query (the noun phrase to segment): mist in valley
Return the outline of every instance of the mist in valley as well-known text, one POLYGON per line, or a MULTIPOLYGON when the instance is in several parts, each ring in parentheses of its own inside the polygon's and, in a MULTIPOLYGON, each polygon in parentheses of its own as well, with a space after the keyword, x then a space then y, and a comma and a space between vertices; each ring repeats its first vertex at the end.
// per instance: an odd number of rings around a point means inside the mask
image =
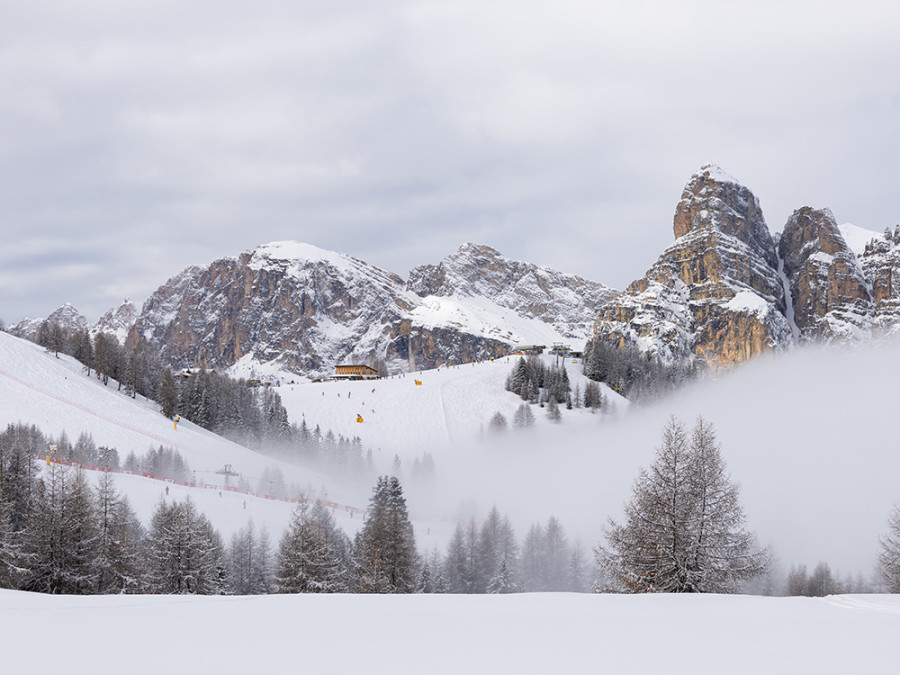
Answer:
MULTIPOLYGON (((493 505, 509 516, 521 537, 530 525, 554 515, 562 522, 571 541, 577 537, 587 550, 601 540, 608 517, 621 521, 623 503, 629 499, 638 468, 650 464, 667 419, 674 414, 690 430, 699 414, 714 425, 731 478, 740 483, 747 528, 755 532, 761 545, 770 547, 776 573, 802 563, 811 569, 824 560, 840 577, 873 577, 879 541, 893 503, 900 500, 900 455, 897 438, 897 385, 900 380, 900 342, 893 340, 852 347, 809 347, 759 358, 731 372, 697 381, 654 403, 607 415, 566 415, 559 425, 538 425, 525 432, 511 429, 436 455, 436 482, 424 489, 412 483, 408 491, 411 509, 430 508, 460 517, 482 519, 493 505)), ((534 406, 536 416, 546 412, 534 406)))

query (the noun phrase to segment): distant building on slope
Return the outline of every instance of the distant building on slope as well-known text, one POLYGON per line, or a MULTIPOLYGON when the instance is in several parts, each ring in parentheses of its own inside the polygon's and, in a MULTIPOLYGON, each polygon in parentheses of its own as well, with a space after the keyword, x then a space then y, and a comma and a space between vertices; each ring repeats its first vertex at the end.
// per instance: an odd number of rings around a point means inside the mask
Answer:
POLYGON ((349 365, 336 365, 334 379, 362 380, 377 379, 378 375, 377 371, 372 367, 365 365, 357 365, 353 364, 349 365))

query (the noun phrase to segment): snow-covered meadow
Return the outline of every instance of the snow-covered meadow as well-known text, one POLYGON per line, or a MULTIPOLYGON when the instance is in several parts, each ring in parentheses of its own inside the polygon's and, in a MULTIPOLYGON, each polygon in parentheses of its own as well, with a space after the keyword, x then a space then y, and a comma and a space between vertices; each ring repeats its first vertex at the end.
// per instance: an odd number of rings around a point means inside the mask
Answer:
POLYGON ((835 596, 821 599, 702 595, 630 596, 561 594, 552 593, 497 596, 426 595, 398 596, 321 595, 235 597, 133 596, 49 596, 0 590, 0 630, 5 648, 2 671, 19 675, 66 673, 70 675, 275 672, 420 674, 499 673, 673 673, 755 675, 760 673, 881 675, 896 671, 896 638, 900 631, 900 596, 835 596))

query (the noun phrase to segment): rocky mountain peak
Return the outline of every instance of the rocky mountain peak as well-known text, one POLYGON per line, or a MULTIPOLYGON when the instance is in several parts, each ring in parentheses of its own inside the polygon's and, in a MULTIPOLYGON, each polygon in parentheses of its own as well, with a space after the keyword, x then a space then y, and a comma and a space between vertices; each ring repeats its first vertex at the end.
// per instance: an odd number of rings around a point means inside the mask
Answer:
POLYGON ((872 238, 864 247, 859 258, 863 272, 872 289, 872 297, 875 307, 875 326, 882 332, 890 334, 900 333, 900 225, 896 225, 893 231, 887 228, 883 235, 872 238))
POLYGON ((771 264, 775 265, 774 243, 764 219, 758 200, 750 190, 715 165, 707 164, 691 176, 685 187, 675 213, 673 228, 676 239, 691 233, 706 234, 717 232, 734 237, 751 248, 771 264))
POLYGON ((537 318, 553 326, 561 336, 581 341, 587 338, 587 328, 591 323, 599 306, 618 293, 605 285, 535 264, 507 258, 491 246, 467 243, 435 265, 418 266, 411 271, 407 288, 422 298, 433 297, 486 298, 500 307, 511 310, 520 317, 537 318))
POLYGON ((137 309, 131 300, 126 298, 118 307, 112 308, 105 313, 91 329, 92 334, 101 333, 114 335, 118 340, 123 345, 130 331, 137 319, 138 315, 137 309))
POLYGON ((705 165, 688 180, 675 211, 673 226, 676 239, 644 276, 631 284, 625 293, 604 305, 599 312, 594 331, 596 339, 617 346, 630 346, 666 362, 695 359, 713 369, 729 366, 789 341, 790 330, 784 315, 784 287, 778 274, 775 247, 756 198, 751 191, 714 165, 705 165))
POLYGON ((407 288, 421 297, 432 296, 447 297, 456 293, 469 296, 479 293, 478 286, 492 287, 497 274, 508 268, 508 260, 497 250, 489 246, 469 242, 464 244, 455 252, 447 256, 438 265, 421 265, 412 269, 407 284, 407 288))
POLYGON ((873 315, 873 304, 868 282, 856 257, 847 244, 830 210, 804 206, 793 213, 787 222, 778 244, 779 255, 783 261, 783 272, 789 281, 795 322, 804 339, 852 338, 869 332, 873 315))
POLYGON ((88 320, 70 303, 66 302, 52 313, 45 319, 39 319, 26 318, 8 327, 11 334, 31 340, 35 339, 41 327, 45 322, 49 325, 57 325, 67 333, 79 332, 89 328, 88 320))

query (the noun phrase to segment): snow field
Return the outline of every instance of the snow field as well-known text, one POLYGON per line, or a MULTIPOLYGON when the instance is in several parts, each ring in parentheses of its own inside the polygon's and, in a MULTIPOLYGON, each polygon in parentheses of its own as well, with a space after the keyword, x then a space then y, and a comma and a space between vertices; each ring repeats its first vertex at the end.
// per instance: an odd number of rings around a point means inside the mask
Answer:
MULTIPOLYGON (((473 443, 483 436, 493 415, 498 412, 504 415, 511 426, 515 411, 523 401, 516 395, 505 390, 506 379, 519 356, 508 356, 491 361, 442 367, 373 381, 334 381, 281 386, 278 390, 291 421, 298 424, 304 419, 313 427, 319 423, 324 434, 328 429, 346 437, 360 436, 364 448, 371 448, 377 465, 389 470, 395 452, 406 465, 425 452, 430 452, 438 462, 443 454, 455 452, 460 445, 473 443), (363 416, 363 423, 357 423, 357 415, 363 416)), ((582 375, 580 359, 559 359, 566 367, 573 391, 577 384, 583 393, 587 379, 582 375)), ((583 409, 566 410, 562 407, 563 421, 584 424, 598 423, 599 416, 583 409)), ((600 389, 623 411, 629 403, 603 384, 600 389)), ((544 410, 533 406, 537 426, 551 425, 544 414, 544 410)), ((555 357, 543 356, 546 363, 556 363, 555 357)))
POLYGON ((18 646, 4 651, 4 671, 24 675, 65 672, 73 675, 197 673, 279 672, 289 663, 305 672, 330 673, 454 674, 463 673, 574 673, 578 672, 730 674, 789 673, 793 675, 882 674, 896 671, 896 637, 900 632, 900 596, 840 596, 821 599, 702 595, 586 595, 550 593, 494 596, 418 595, 396 596, 320 595, 238 597, 136 596, 52 596, 0 590, 0 631, 6 644, 18 646))

